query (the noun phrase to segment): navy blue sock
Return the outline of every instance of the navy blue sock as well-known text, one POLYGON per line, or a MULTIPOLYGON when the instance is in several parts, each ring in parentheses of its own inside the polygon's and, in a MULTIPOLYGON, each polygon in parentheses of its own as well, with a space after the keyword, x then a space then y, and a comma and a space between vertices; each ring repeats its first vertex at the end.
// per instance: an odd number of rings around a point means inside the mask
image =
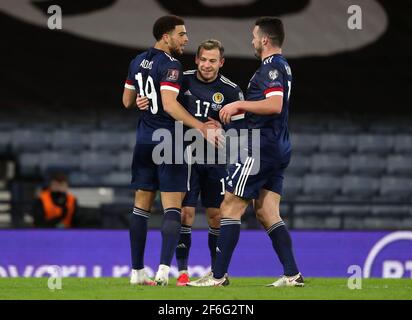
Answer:
POLYGON ((220 279, 227 273, 231 258, 235 248, 239 239, 241 221, 239 220, 227 218, 222 218, 221 221, 220 234, 217 241, 216 256, 213 272, 214 278, 220 279))
POLYGON ((132 264, 132 269, 140 269, 144 268, 144 253, 146 241, 148 220, 151 212, 135 207, 134 206, 133 212, 130 217, 130 223, 129 232, 131 252, 132 264))
POLYGON ((181 228, 180 233, 180 237, 176 250, 176 258, 178 266, 178 270, 180 271, 184 270, 188 270, 188 260, 189 252, 191 245, 191 226, 186 225, 182 225, 181 228))
POLYGON ((165 208, 164 213, 161 231, 162 237, 162 247, 161 252, 160 263, 165 265, 170 266, 172 259, 179 241, 181 226, 181 209, 177 208, 165 208))
POLYGON ((283 221, 279 221, 271 226, 267 231, 268 234, 272 241, 272 245, 275 250, 284 269, 284 275, 289 276, 295 275, 299 273, 294 257, 292 247, 292 241, 289 233, 283 221))
POLYGON ((217 228, 209 227, 208 238, 208 244, 210 252, 211 260, 211 269, 213 272, 215 263, 216 257, 216 252, 217 242, 220 230, 220 228, 217 228))

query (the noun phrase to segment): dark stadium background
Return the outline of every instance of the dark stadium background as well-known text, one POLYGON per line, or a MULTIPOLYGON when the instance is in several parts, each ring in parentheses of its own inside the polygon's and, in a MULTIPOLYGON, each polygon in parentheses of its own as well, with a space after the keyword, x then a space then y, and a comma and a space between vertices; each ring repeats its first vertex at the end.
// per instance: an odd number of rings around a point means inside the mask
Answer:
MULTIPOLYGON (((62 32, 55 32, 23 22, 2 13, 1 18, 2 36, 5 46, 2 51, 1 70, 2 103, 4 107, 20 104, 53 108, 64 107, 72 110, 93 109, 113 109, 120 104, 119 99, 122 88, 119 84, 124 80, 128 64, 137 53, 146 48, 121 47, 84 39, 62 32)), ((409 73, 411 65, 409 39, 412 26, 409 20, 408 12, 410 7, 404 2, 378 1, 385 9, 390 23, 384 35, 375 42, 357 50, 324 57, 308 57, 289 60, 294 72, 293 113, 309 113, 379 116, 383 113, 394 115, 411 113, 411 109, 406 106, 410 85, 409 73)), ((255 9, 251 11, 247 6, 238 10, 220 10, 219 14, 223 17, 251 17, 268 14, 279 15, 301 11, 310 1, 298 0, 284 3, 277 2, 258 1, 255 9)), ((228 58, 222 71, 245 90, 249 79, 256 69, 258 62, 253 59, 228 58)), ((61 4, 63 11, 63 17, 99 9, 116 1, 89 1, 85 4, 76 2, 58 0, 60 1, 32 2, 40 10, 47 11, 47 7, 52 4, 61 4)), ((205 10, 199 7, 200 1, 160 1, 158 2, 173 13, 185 16, 212 16, 217 10, 205 10)), ((193 55, 186 54, 181 60, 186 67, 193 68, 193 55)))
MULTIPOLYGON (((129 61, 146 47, 127 46, 95 40, 64 31, 64 19, 108 8, 116 4, 116 0, 77 2, 67 0, 51 1, 28 1, 34 9, 43 13, 46 25, 48 6, 59 4, 63 11, 63 30, 51 30, 9 14, 4 10, 0 11, 0 26, 2 42, 0 65, 0 225, 4 228, 31 228, 31 201, 52 170, 61 169, 68 171, 74 189, 84 202, 80 209, 81 228, 126 229, 133 202, 133 192, 127 188, 129 172, 126 165, 119 169, 115 164, 91 175, 81 164, 82 154, 91 151, 108 153, 112 156, 131 154, 137 111, 124 109, 120 100, 129 61), (83 149, 77 151, 54 149, 53 136, 59 130, 80 132, 85 138, 83 149), (121 151, 109 145, 107 151, 98 137, 95 142, 91 136, 94 131, 107 134, 126 133, 130 138, 121 151), (63 164, 57 154, 55 163, 42 163, 41 153, 70 153, 74 162, 63 164), (110 178, 105 180, 105 173, 113 173, 110 178)), ((326 55, 306 55, 288 58, 294 76, 290 112, 290 125, 294 151, 294 157, 285 179, 286 190, 281 212, 292 230, 412 230, 412 110, 410 101, 412 60, 410 7, 406 1, 397 2, 380 0, 376 1, 385 12, 388 24, 383 34, 373 42, 359 48, 326 55)), ((165 11, 185 17, 251 18, 267 14, 281 16, 301 12, 311 4, 310 0, 288 1, 251 1, 243 5, 228 5, 217 10, 201 1, 153 0, 165 11)), ((222 73, 245 89, 250 78, 259 65, 250 49, 250 58, 227 57, 222 73)), ((244 218, 243 229, 260 229, 250 209, 244 218)), ((185 69, 194 68, 192 52, 180 58, 185 69)), ((195 224, 196 229, 207 228, 205 216, 201 210, 195 224)), ((161 214, 152 216, 151 227, 159 227, 161 214)), ((318 20, 328 15, 327 11, 318 13, 318 20)), ((108 21, 102 30, 110 29, 112 21, 108 21)), ((161 205, 157 201, 154 211, 159 211, 161 205)), ((145 26, 151 39, 150 27, 145 26)))

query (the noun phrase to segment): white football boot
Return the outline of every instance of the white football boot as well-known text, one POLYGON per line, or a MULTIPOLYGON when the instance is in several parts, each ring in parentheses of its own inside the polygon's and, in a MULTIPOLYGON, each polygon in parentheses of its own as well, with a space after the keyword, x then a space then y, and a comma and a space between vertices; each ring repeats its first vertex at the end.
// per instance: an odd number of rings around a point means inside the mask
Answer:
POLYGON ((223 278, 219 279, 215 279, 212 272, 210 272, 198 280, 192 282, 188 282, 186 286, 197 287, 206 287, 223 286, 227 286, 229 285, 229 281, 228 274, 225 274, 223 278))
POLYGON ((274 282, 266 286, 269 287, 303 287, 304 285, 304 280, 300 272, 296 275, 292 276, 286 276, 284 275, 280 278, 274 282))
POLYGON ((197 280, 189 281, 192 285, 198 282, 203 281, 203 279, 208 278, 213 276, 213 275, 212 271, 210 271, 198 279, 197 280))
POLYGON ((166 265, 160 264, 154 280, 158 286, 168 286, 169 276, 170 267, 166 265))
POLYGON ((147 274, 144 268, 139 270, 135 269, 132 269, 130 281, 130 284, 135 285, 140 285, 155 286, 156 284, 156 282, 150 279, 147 274))

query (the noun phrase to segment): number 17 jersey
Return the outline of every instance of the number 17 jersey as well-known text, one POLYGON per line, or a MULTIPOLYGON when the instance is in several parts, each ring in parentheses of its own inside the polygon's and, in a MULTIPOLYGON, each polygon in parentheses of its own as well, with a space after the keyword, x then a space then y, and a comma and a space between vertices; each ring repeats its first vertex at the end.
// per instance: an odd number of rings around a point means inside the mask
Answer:
POLYGON ((163 90, 170 90, 179 94, 183 76, 182 67, 180 62, 164 51, 152 48, 138 55, 131 61, 126 82, 125 87, 129 89, 136 90, 137 95, 149 97, 149 109, 141 112, 138 124, 137 135, 139 143, 159 143, 152 140, 153 133, 156 129, 163 128, 168 129, 174 135, 175 120, 165 111, 163 106, 160 92, 163 90))

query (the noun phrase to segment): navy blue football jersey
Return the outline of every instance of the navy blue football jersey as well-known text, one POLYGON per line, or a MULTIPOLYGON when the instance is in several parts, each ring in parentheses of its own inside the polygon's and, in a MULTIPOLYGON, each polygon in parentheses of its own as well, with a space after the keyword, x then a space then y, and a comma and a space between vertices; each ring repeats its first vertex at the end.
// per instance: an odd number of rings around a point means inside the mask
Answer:
MULTIPOLYGON (((179 102, 195 117, 202 122, 208 121, 208 116, 220 122, 219 113, 220 109, 227 104, 239 100, 243 100, 243 94, 239 86, 232 82, 224 76, 219 74, 215 80, 207 83, 200 80, 196 77, 197 70, 189 70, 184 72, 182 88, 178 98, 179 102)), ((242 118, 241 114, 238 118, 242 118)))
POLYGON ((278 95, 283 97, 283 104, 281 114, 261 115, 250 113, 246 114, 247 124, 249 129, 260 129, 260 156, 262 161, 280 161, 290 153, 291 149, 288 128, 288 117, 289 101, 292 79, 291 69, 286 60, 281 54, 274 54, 264 59, 260 67, 254 74, 249 83, 246 94, 246 100, 251 101, 256 101, 263 100, 274 95, 278 95))
POLYGON ((175 120, 169 114, 165 112, 162 103, 161 94, 161 90, 170 90, 179 93, 182 81, 183 75, 181 63, 164 51, 153 48, 150 49, 136 56, 130 64, 125 87, 130 89, 134 89, 138 95, 145 96, 149 98, 149 109, 141 112, 138 125, 137 134, 139 143, 152 143, 152 135, 155 130, 161 128, 169 129, 173 134, 174 130, 175 120))
MULTIPOLYGON (((232 82, 220 73, 215 80, 211 82, 204 82, 198 79, 196 74, 198 70, 189 70, 184 72, 182 87, 179 95, 178 100, 194 117, 203 122, 207 122, 209 117, 220 122, 219 112, 222 107, 232 102, 244 99, 243 94, 239 86, 232 82)), ((244 118, 244 112, 231 118, 234 120, 228 125, 222 125, 225 130, 232 128, 237 129, 246 128, 246 124, 244 118)), ((204 156, 203 163, 209 163, 213 162, 218 163, 226 163, 225 159, 218 159, 218 151, 213 158, 206 158, 207 154, 207 144, 205 144, 204 156)))

